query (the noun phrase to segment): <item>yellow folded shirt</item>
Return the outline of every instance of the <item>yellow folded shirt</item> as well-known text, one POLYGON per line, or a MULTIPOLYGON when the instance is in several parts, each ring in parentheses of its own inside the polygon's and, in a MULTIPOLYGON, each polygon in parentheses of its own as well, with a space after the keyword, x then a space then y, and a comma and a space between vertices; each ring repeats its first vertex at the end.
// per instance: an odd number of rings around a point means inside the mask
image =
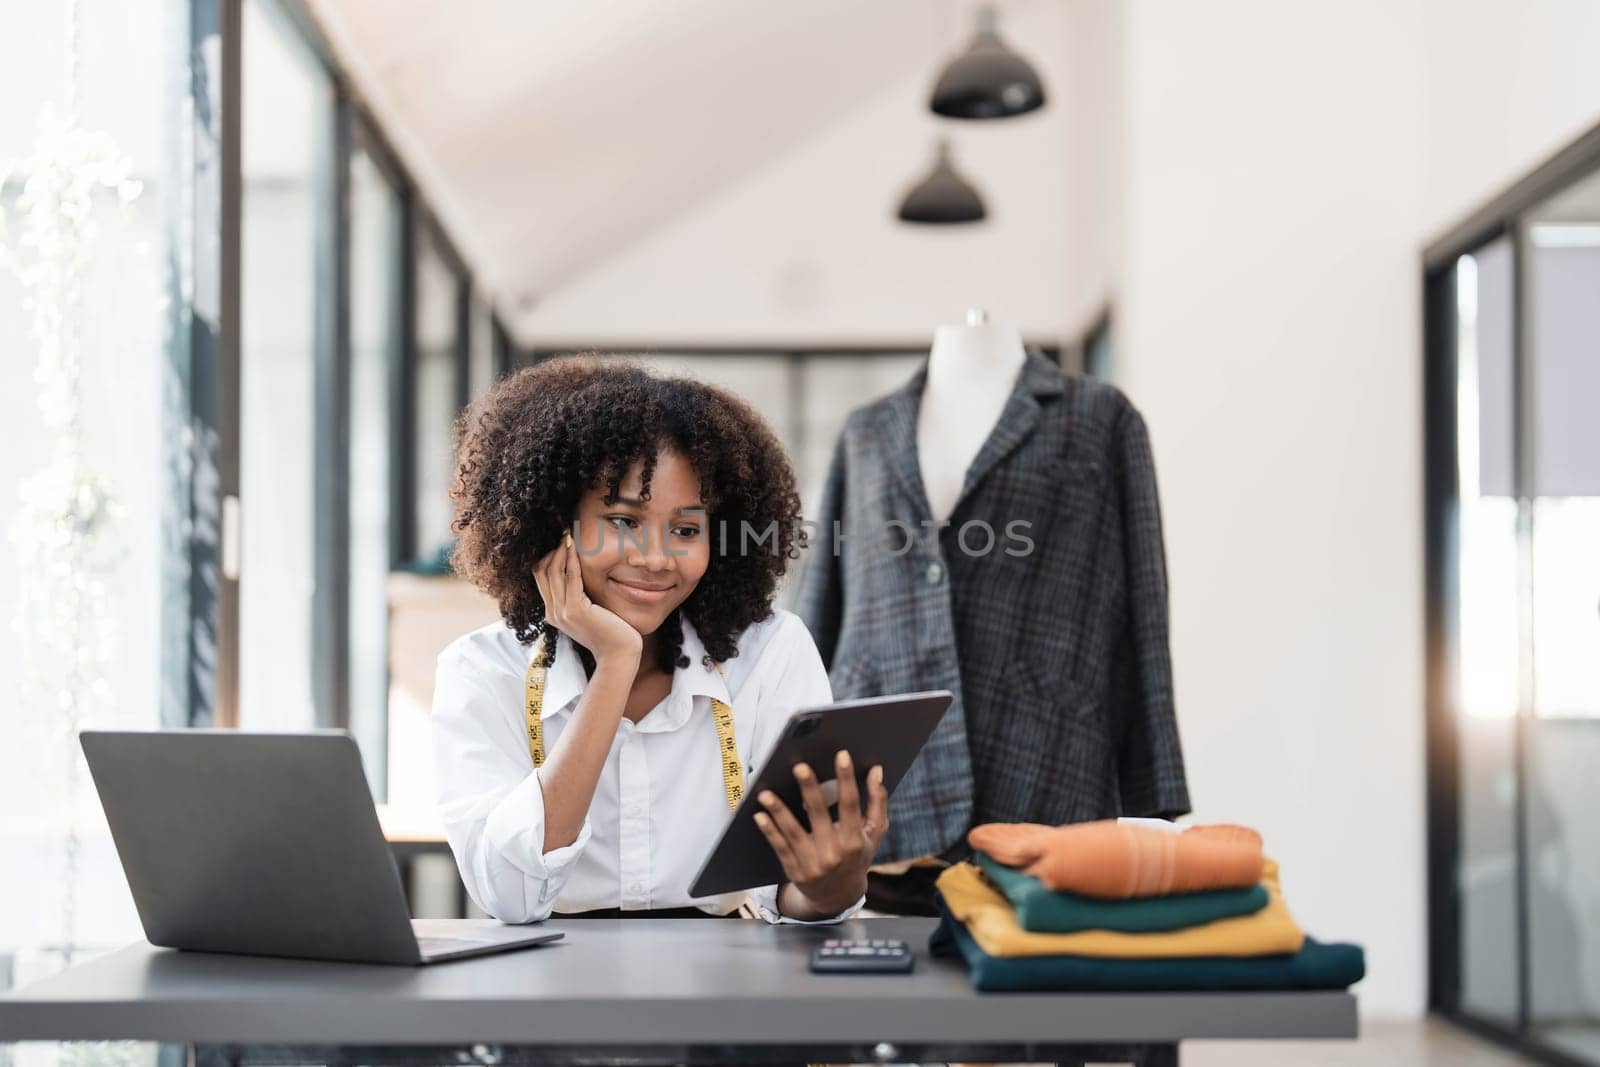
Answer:
POLYGON ((977 867, 967 862, 951 866, 935 882, 949 909, 987 954, 999 957, 1063 955, 1110 958, 1242 957, 1295 953, 1301 949, 1305 935, 1292 918, 1281 895, 1277 863, 1265 859, 1262 882, 1268 893, 1268 905, 1251 915, 1226 918, 1175 931, 1133 933, 1095 930, 1072 933, 1036 933, 1023 930, 1009 901, 987 881, 977 867))

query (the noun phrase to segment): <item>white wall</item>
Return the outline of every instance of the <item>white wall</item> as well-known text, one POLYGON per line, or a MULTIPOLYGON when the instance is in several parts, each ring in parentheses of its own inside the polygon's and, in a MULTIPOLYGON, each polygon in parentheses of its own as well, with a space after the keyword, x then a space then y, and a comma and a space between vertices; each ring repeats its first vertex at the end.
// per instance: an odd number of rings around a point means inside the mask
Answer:
POLYGON ((1116 2, 1067 0, 1066 61, 1057 97, 1065 113, 1068 167, 1064 179, 1068 242, 1068 284, 1063 303, 1073 339, 1079 338, 1114 298, 1126 260, 1127 144, 1126 11, 1116 2))
MULTIPOLYGON (((1065 107, 1054 101, 1035 114, 1002 123, 965 123, 937 119, 925 106, 940 59, 932 53, 921 71, 836 117, 825 128, 682 217, 670 218, 603 265, 554 289, 513 323, 523 344, 643 343, 900 344, 930 337, 935 324, 959 320, 969 304, 985 305, 1038 341, 1061 338, 1070 328, 1066 204, 1060 185, 1066 166, 1065 107), (951 137, 959 169, 973 180, 987 201, 990 218, 970 227, 913 227, 893 218, 903 193, 926 173, 938 135, 951 137)), ((1006 6, 1002 32, 1056 84, 1064 82, 1063 5, 1032 3, 1006 6)))
POLYGON ((1218 0, 1203 4, 1079 1, 1072 6, 1072 32, 1122 43, 1075 76, 1075 91, 1106 93, 1101 120, 1081 124, 1069 215, 1076 223, 1112 213, 1121 232, 1097 238, 1073 278, 1116 291, 1115 343, 1122 382, 1151 424, 1163 497, 1172 586, 1173 652, 1187 762, 1198 819, 1246 821, 1263 829, 1297 918, 1319 939, 1356 939, 1368 948, 1369 977, 1359 989, 1368 1016, 1415 1015, 1425 1006, 1426 942, 1422 637, 1420 251, 1427 238, 1600 117, 1600 74, 1579 42, 1594 40, 1600 12, 1585 4, 1422 0, 1287 5, 1266 0, 1218 0), (1127 115, 1118 147, 1113 117, 1127 115))
POLYGON ((1422 232, 1431 237, 1522 176, 1595 124, 1600 115, 1600 63, 1595 62, 1595 42, 1600 39, 1600 4, 1580 0, 1423 0, 1428 36, 1421 50, 1425 91, 1422 232))

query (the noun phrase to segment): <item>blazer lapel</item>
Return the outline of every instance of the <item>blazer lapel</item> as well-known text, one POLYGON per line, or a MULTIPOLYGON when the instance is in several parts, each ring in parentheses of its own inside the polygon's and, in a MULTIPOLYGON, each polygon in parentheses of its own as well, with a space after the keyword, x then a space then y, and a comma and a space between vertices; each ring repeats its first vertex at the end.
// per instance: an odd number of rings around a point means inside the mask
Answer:
POLYGON ((921 474, 916 442, 918 408, 927 372, 927 363, 925 359, 913 377, 888 396, 879 410, 877 420, 878 439, 885 443, 888 466, 916 510, 910 521, 919 522, 930 517, 931 511, 921 474))
MULTIPOLYGON (((969 466, 951 514, 976 490, 985 476, 1032 433, 1038 425, 1041 409, 1040 398, 1060 394, 1065 390, 1061 368, 1030 347, 997 422, 969 466)), ((927 373, 926 360, 911 379, 889 396, 878 414, 879 439, 888 442, 889 466, 917 509, 917 521, 931 517, 916 444, 918 411, 927 373)))
POLYGON ((1059 395, 1064 389, 1061 370, 1036 350, 1028 349, 1017 379, 999 418, 969 467, 952 513, 975 491, 983 479, 994 467, 1032 434, 1039 422, 1041 408, 1039 398, 1051 395, 1059 395))

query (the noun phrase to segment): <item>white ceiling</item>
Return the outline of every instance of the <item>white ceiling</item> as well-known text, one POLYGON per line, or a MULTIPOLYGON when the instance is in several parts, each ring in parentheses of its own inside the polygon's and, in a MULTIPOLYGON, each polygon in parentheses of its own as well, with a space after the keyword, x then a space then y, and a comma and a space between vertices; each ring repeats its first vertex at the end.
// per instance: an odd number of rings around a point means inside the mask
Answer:
POLYGON ((931 86, 941 57, 958 49, 970 34, 971 6, 964 0, 936 4, 923 0, 584 0, 580 4, 527 0, 311 0, 311 6, 359 90, 510 321, 528 307, 833 122, 884 87, 925 72, 931 86))

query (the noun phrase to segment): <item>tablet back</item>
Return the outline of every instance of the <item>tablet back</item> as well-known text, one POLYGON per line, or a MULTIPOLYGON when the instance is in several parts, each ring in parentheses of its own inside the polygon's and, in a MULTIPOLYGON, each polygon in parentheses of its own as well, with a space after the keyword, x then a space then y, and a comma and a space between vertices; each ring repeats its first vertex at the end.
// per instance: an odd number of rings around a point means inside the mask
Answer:
POLYGON ((763 808, 755 798, 766 789, 777 794, 806 826, 808 822, 792 769, 799 762, 808 763, 817 775, 831 806, 837 795, 835 756, 840 749, 850 751, 860 797, 867 798, 866 777, 873 765, 884 766, 884 785, 892 794, 953 699, 951 691, 941 690, 846 701, 825 707, 799 710, 792 716, 771 753, 747 785, 742 800, 728 820, 690 888, 692 897, 709 896, 784 881, 782 866, 753 818, 763 808))

